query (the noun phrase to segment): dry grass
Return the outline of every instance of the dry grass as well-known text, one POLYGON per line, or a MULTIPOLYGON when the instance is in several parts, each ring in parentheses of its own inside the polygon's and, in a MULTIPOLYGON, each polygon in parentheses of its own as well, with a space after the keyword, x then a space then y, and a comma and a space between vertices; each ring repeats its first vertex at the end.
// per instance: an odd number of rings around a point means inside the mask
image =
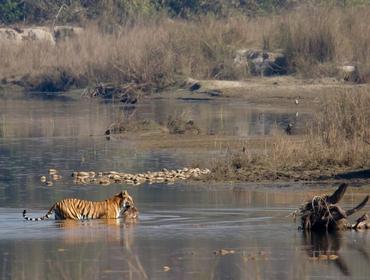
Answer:
POLYGON ((65 42, 58 43, 55 47, 45 44, 30 43, 17 46, 4 44, 0 46, 0 58, 3 62, 0 68, 0 78, 21 77, 25 75, 38 76, 46 76, 55 69, 67 72, 78 80, 85 79, 91 83, 101 82, 128 83, 140 84, 147 89, 154 90, 160 89, 173 84, 186 76, 193 76, 201 78, 237 78, 232 71, 233 50, 230 46, 232 33, 236 32, 243 33, 237 25, 241 22, 231 20, 226 25, 222 22, 206 19, 200 23, 191 22, 171 21, 164 19, 160 22, 138 23, 134 26, 123 26, 121 30, 113 34, 102 33, 96 26, 89 26, 83 35, 65 42))
POLYGON ((225 158, 216 162, 213 169, 214 179, 280 179, 284 178, 293 179, 316 179, 322 176, 333 176, 338 172, 361 168, 368 168, 370 164, 370 97, 369 92, 361 91, 350 91, 325 98, 322 106, 314 119, 308 123, 306 133, 301 136, 291 136, 277 131, 266 140, 265 147, 261 149, 252 149, 248 142, 243 143, 237 147, 230 149, 225 158))
POLYGON ((337 65, 354 64, 358 66, 361 81, 366 81, 370 75, 370 6, 346 8, 329 7, 312 7, 304 6, 281 15, 272 15, 250 18, 241 16, 218 19, 209 16, 190 21, 174 20, 165 18, 153 20, 139 21, 122 26, 113 33, 106 33, 90 22, 83 35, 58 44, 54 47, 44 44, 28 43, 15 46, 0 43, 0 79, 28 75, 42 77, 55 70, 64 71, 77 80, 84 80, 90 83, 103 82, 125 83, 130 82, 142 85, 149 90, 156 90, 172 85, 185 77, 193 77, 199 79, 241 79, 248 75, 247 70, 233 68, 233 60, 236 49, 251 48, 282 49, 288 56, 292 71, 307 77, 334 76, 338 74, 337 65))
POLYGON ((338 72, 336 66, 346 64, 358 65, 360 71, 361 81, 367 81, 370 71, 370 48, 369 50, 370 38, 368 35, 370 31, 370 7, 364 6, 347 8, 329 7, 306 7, 299 8, 296 12, 292 12, 283 17, 275 18, 277 30, 273 28, 269 36, 275 47, 279 47, 283 49, 290 59, 291 63, 300 74, 311 76, 335 75, 338 72))

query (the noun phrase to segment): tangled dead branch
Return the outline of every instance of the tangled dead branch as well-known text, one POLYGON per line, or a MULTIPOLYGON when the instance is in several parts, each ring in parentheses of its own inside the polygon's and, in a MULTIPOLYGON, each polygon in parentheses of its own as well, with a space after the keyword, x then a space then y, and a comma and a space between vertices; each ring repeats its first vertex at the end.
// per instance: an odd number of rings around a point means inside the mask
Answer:
POLYGON ((357 212, 365 206, 370 196, 366 196, 362 202, 352 209, 345 211, 337 204, 343 197, 348 186, 347 184, 343 183, 338 188, 332 195, 314 196, 312 199, 301 206, 296 214, 294 214, 301 218, 301 224, 300 228, 304 230, 321 231, 346 230, 347 229, 365 229, 370 228, 370 222, 367 221, 367 214, 362 215, 352 226, 347 219, 349 216, 357 212))
POLYGON ((117 100, 126 104, 136 104, 140 97, 143 89, 143 85, 138 85, 134 83, 129 83, 125 85, 118 85, 98 83, 95 87, 87 89, 83 92, 82 97, 101 97, 105 99, 117 100))

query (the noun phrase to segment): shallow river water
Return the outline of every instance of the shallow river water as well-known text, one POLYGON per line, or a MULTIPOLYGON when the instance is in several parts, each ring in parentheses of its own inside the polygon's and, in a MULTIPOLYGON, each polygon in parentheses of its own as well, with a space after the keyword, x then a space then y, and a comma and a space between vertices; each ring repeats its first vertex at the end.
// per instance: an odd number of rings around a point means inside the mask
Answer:
MULTIPOLYGON (((296 229, 298 225, 288 215, 313 194, 333 191, 335 186, 324 186, 296 184, 225 184, 187 183, 181 182, 170 185, 158 184, 134 186, 121 185, 99 186, 73 184, 70 175, 74 170, 118 171, 139 172, 178 168, 191 164, 195 160, 212 158, 212 152, 190 153, 179 148, 173 149, 140 150, 134 140, 108 140, 102 135, 111 122, 122 112, 120 106, 95 102, 59 99, 49 100, 32 99, 28 100, 0 100, 0 279, 317 279, 370 279, 370 235, 366 232, 347 232, 335 235, 306 235, 296 229), (36 222, 24 221, 21 214, 25 208, 31 217, 42 216, 55 201, 68 197, 76 197, 92 200, 103 200, 123 189, 128 189, 141 213, 138 224, 125 224, 120 221, 108 221, 98 220, 78 222, 52 220, 36 222), (40 183, 40 175, 46 175, 49 168, 57 168, 64 177, 50 188, 40 183), (319 251, 339 256, 337 260, 312 260, 319 251), (222 248, 234 253, 224 255, 214 254, 222 248)), ((159 99, 144 101, 135 112, 136 118, 150 118, 163 123, 172 114, 184 114, 197 121, 203 131, 221 132, 246 138, 266 134, 276 125, 283 127, 291 121, 297 121, 295 111, 262 108, 238 101, 231 104, 228 100, 170 100, 159 99)), ((349 189, 343 202, 344 207, 355 206, 370 189, 367 185, 349 189)))

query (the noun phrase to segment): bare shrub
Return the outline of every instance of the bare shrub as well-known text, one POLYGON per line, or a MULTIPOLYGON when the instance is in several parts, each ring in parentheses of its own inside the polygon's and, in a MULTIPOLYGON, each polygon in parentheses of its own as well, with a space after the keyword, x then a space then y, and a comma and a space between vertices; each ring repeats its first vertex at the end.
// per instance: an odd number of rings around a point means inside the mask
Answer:
POLYGON ((122 111, 117 114, 115 122, 111 123, 108 128, 105 132, 105 135, 118 134, 122 134, 130 132, 157 132, 161 133, 166 131, 165 128, 153 120, 145 119, 140 120, 135 117, 135 111, 131 112, 126 111, 122 111))
POLYGON ((177 114, 169 116, 168 119, 167 124, 167 128, 170 134, 178 134, 195 135, 199 135, 201 132, 201 130, 193 120, 189 118, 188 113, 187 111, 183 111, 181 114, 177 114))

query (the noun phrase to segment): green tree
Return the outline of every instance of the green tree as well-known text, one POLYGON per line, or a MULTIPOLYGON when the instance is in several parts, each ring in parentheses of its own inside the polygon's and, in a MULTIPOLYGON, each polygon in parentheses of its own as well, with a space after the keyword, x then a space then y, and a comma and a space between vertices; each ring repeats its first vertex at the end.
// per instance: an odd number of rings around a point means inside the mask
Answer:
POLYGON ((23 16, 24 16, 23 11, 22 2, 18 0, 1 0, 0 3, 0 22, 7 24, 15 22, 22 20, 23 16))

